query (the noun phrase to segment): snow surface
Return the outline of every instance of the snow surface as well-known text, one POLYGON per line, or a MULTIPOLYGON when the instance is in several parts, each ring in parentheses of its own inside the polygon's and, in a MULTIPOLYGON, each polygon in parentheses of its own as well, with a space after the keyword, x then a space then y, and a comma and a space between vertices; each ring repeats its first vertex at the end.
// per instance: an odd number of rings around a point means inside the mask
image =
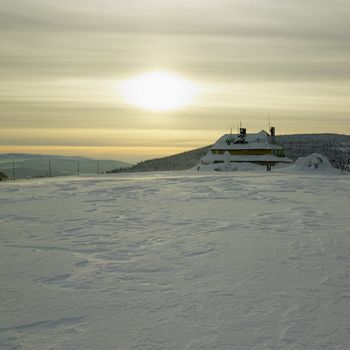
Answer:
POLYGON ((203 349, 333 349, 348 349, 350 342, 350 293, 349 224, 350 176, 283 173, 268 173, 221 173, 187 172, 120 174, 105 176, 59 178, 1 183, 0 188, 0 311, 0 349, 203 349))

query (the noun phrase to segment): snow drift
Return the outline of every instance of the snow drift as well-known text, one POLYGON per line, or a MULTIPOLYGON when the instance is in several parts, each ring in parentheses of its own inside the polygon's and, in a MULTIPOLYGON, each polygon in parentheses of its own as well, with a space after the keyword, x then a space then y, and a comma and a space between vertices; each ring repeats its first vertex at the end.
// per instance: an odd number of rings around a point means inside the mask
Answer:
POLYGON ((349 219, 350 177, 326 174, 321 177, 316 174, 240 173, 174 172, 46 179, 0 183, 0 348, 23 350, 169 349, 174 350, 239 349, 246 350, 275 349, 347 349, 350 343, 349 324, 350 272, 349 247, 349 219))
POLYGON ((310 155, 305 157, 301 157, 296 160, 295 165, 298 169, 305 170, 310 168, 314 170, 329 170, 333 168, 331 164, 328 159, 324 156, 318 153, 314 153, 310 155))

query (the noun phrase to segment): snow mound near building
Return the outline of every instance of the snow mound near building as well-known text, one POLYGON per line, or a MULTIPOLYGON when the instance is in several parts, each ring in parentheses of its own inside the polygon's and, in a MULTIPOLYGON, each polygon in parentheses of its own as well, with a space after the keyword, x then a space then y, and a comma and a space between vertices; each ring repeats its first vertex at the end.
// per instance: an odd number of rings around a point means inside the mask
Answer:
MULTIPOLYGON (((272 172, 293 173, 324 173, 326 174, 339 173, 339 169, 334 168, 331 164, 327 157, 321 154, 317 153, 313 153, 313 154, 303 157, 298 158, 295 163, 291 165, 286 163, 275 164, 272 168, 272 172)), ((222 162, 224 163, 204 164, 199 163, 193 170, 206 171, 221 171, 226 172, 243 171, 266 172, 266 166, 264 166, 248 162, 222 162)))
POLYGON ((296 160, 295 165, 296 168, 304 169, 321 170, 328 170, 333 169, 333 168, 330 162, 324 155, 318 153, 314 153, 310 155, 305 157, 301 157, 296 160))
POLYGON ((296 160, 294 164, 283 169, 284 172, 296 172, 301 173, 299 172, 326 173, 339 173, 339 169, 333 168, 328 158, 321 154, 317 153, 312 154, 305 157, 301 157, 296 160))

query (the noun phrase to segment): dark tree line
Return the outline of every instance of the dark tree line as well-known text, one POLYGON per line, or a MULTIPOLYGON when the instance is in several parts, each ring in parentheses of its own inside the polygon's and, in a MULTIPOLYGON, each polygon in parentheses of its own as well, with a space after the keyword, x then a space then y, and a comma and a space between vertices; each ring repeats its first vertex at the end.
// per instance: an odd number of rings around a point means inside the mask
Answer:
MULTIPOLYGON (((295 161, 298 157, 304 157, 313 153, 320 153, 327 157, 330 161, 333 167, 350 171, 350 136, 334 134, 299 134, 297 135, 286 135, 276 136, 276 140, 284 149, 286 156, 295 161)), ((152 171, 160 171, 183 170, 192 168, 196 166, 201 158, 208 152, 210 146, 206 146, 198 149, 162 158, 143 161, 133 166, 113 171, 111 172, 129 172, 152 171)))

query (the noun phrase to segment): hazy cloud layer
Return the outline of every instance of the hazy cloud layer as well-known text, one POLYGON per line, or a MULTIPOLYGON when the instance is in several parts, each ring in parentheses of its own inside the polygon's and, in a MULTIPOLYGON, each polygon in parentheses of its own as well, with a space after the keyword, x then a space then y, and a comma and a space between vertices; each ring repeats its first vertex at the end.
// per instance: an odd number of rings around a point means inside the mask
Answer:
POLYGON ((339 132, 350 133, 350 48, 349 31, 350 5, 349 1, 311 0, 307 1, 245 0, 130 0, 126 1, 106 0, 99 1, 91 0, 13 0, 0 3, 0 125, 1 131, 0 146, 31 146, 46 146, 78 145, 85 146, 91 130, 96 129, 95 145, 123 150, 128 140, 127 133, 134 129, 138 134, 137 141, 130 135, 129 146, 135 148, 144 146, 166 147, 168 142, 184 149, 214 141, 217 135, 241 119, 253 131, 266 127, 266 115, 270 113, 280 132, 339 132), (118 82, 134 74, 157 69, 169 69, 195 81, 203 87, 203 93, 195 103, 187 109, 160 114, 148 112, 132 108, 121 101, 115 87, 118 82), (39 138, 40 129, 55 129, 59 136, 39 138), (162 131, 167 140, 147 134, 147 130, 162 131), (113 128, 113 137, 105 138, 101 130, 113 128), (192 130, 191 134, 176 132, 172 130, 192 130), (23 133, 25 129, 30 130, 25 138, 23 133))

